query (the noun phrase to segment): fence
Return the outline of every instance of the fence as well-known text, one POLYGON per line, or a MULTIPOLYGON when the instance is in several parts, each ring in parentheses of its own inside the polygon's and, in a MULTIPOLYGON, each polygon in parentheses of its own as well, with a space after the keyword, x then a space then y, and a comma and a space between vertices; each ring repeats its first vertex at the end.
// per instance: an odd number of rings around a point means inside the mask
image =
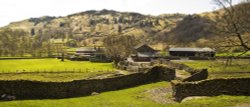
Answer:
POLYGON ((52 58, 50 57, 0 57, 0 60, 10 60, 23 59, 43 59, 52 58))
POLYGON ((35 73, 33 74, 38 73, 84 73, 99 72, 114 72, 117 70, 115 69, 94 69, 96 68, 90 69, 89 68, 83 69, 70 69, 64 68, 66 69, 52 69, 50 70, 44 69, 28 70, 2 70, 1 69, 0 74, 11 74, 16 73, 20 74, 31 73, 35 73))

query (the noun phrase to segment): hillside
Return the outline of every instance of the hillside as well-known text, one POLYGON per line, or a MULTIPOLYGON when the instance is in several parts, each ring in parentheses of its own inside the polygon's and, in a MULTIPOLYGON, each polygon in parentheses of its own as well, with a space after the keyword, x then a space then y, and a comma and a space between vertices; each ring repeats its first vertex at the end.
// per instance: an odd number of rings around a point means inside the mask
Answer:
POLYGON ((213 26, 213 22, 210 18, 199 15, 193 14, 195 15, 189 15, 185 17, 182 21, 178 22, 175 28, 171 29, 165 29, 157 33, 157 38, 155 38, 155 41, 164 41, 170 44, 175 45, 186 45, 191 43, 196 42, 200 39, 209 39, 213 37, 214 36, 212 31, 211 29, 213 26))
MULTIPOLYGON (((189 15, 179 14, 164 14, 156 16, 144 15, 139 13, 129 12, 121 12, 110 10, 103 9, 99 11, 93 10, 77 13, 62 17, 54 17, 46 16, 38 18, 32 18, 21 21, 11 23, 8 25, 0 29, 0 32, 3 28, 20 29, 26 31, 29 35, 40 39, 42 42, 47 41, 50 39, 61 39, 61 38, 74 41, 77 46, 85 46, 102 45, 103 38, 109 35, 117 34, 120 35, 132 35, 136 37, 137 41, 150 44, 157 48, 162 49, 167 48, 173 46, 182 46, 207 47, 207 46, 211 47, 215 46, 210 42, 214 39, 218 39, 218 34, 215 34, 214 28, 215 26, 214 20, 217 16, 216 15, 222 16, 224 13, 223 8, 215 11, 198 14, 189 15)), ((240 4, 235 6, 235 8, 239 8, 243 5, 240 4)), ((245 5, 249 6, 249 3, 245 5)))
MULTIPOLYGON (((219 9, 217 10, 203 13, 199 14, 188 15, 181 20, 182 21, 177 22, 176 27, 172 29, 165 29, 156 34, 158 36, 153 40, 156 42, 164 42, 170 45, 199 47, 208 47, 206 46, 217 48, 220 46, 216 43, 221 43, 220 45, 223 46, 222 40, 223 41, 225 41, 225 35, 230 36, 230 41, 235 43, 239 43, 239 40, 235 37, 233 33, 235 30, 233 26, 229 24, 233 22, 234 21, 228 22, 228 20, 233 20, 231 19, 227 19, 224 17, 229 17, 228 13, 227 11, 226 13, 224 9, 219 9), (217 18, 222 17, 223 20, 217 18), (220 27, 217 30, 216 27, 220 27), (219 25, 218 23, 222 24, 223 25, 219 25)), ((243 38, 246 42, 247 43, 249 36, 249 29, 249 22, 249 10, 250 4, 249 2, 245 3, 244 2, 233 6, 231 11, 234 11, 233 15, 235 19, 232 19, 242 27, 238 27, 235 29, 240 29, 240 32, 244 35, 243 38)), ((233 47, 238 51, 237 48, 240 50, 239 47, 233 47)))
MULTIPOLYGON (((107 10, 103 9, 105 10, 97 11, 93 10, 69 15, 64 17, 52 17, 46 16, 38 18, 32 18, 17 22, 11 23, 3 28, 20 29, 29 32, 30 35, 39 35, 40 32, 44 32, 49 31, 55 32, 62 31, 67 33, 70 39, 76 39, 80 42, 81 41, 87 41, 87 44, 95 44, 100 43, 101 39, 106 36, 115 33, 120 32, 118 33, 125 34, 134 35, 142 40, 142 42, 146 42, 143 40, 148 40, 152 37, 158 32, 162 31, 164 29, 173 29, 176 25, 176 23, 182 20, 185 15, 181 14, 165 14, 157 16, 143 15, 138 13, 128 12, 119 12, 111 10, 107 10)), ((60 36, 53 36, 53 38, 60 38, 60 36)))

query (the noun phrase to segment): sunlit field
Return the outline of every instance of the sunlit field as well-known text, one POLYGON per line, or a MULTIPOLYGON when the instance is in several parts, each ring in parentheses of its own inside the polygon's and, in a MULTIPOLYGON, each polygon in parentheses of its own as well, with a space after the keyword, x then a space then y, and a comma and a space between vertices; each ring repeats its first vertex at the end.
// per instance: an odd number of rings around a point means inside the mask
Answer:
POLYGON ((231 64, 227 65, 226 64, 226 60, 204 60, 200 61, 194 60, 181 61, 177 61, 178 63, 182 63, 194 68, 200 69, 207 68, 209 73, 209 78, 226 77, 250 77, 250 60, 248 59, 244 59, 239 60, 232 60, 231 64))
POLYGON ((52 81, 67 81, 79 79, 82 79, 94 76, 100 74, 108 73, 110 72, 114 72, 115 70, 112 65, 111 63, 93 63, 86 61, 71 61, 67 60, 63 62, 62 62, 58 59, 20 59, 16 60, 0 60, 0 80, 14 80, 18 79, 27 80, 31 80, 52 81))
POLYGON ((0 72, 24 72, 49 71, 53 72, 68 71, 77 71, 96 70, 112 70, 113 68, 111 63, 93 63, 86 61, 71 61, 67 60, 63 62, 62 62, 58 59, 21 59, 19 60, 0 60, 0 72))

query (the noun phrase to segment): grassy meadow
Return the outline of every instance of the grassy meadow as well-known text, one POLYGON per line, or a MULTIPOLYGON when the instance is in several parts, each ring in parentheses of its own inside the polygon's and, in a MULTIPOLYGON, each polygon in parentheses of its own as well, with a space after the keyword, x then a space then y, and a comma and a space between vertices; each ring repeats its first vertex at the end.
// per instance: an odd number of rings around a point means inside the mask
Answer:
MULTIPOLYGON (((250 96, 230 96, 224 95, 220 96, 210 97, 188 100, 181 103, 175 102, 173 100, 171 86, 169 82, 158 82, 150 84, 142 85, 136 87, 114 91, 104 92, 97 95, 63 99, 52 99, 30 100, 0 101, 0 107, 223 107, 234 106, 244 104, 250 104, 250 96), (163 89, 167 89, 167 91, 160 91, 163 89)), ((4 60, 0 60, 0 80, 14 80, 18 79, 27 80, 50 81, 69 81, 86 78, 100 74, 111 72, 114 70, 111 63, 93 63, 85 61, 72 61, 66 60, 65 62, 61 62, 59 59, 34 59, 4 60)), ((178 61, 178 63, 183 63, 189 66, 196 68, 208 68, 210 74, 210 78, 225 77, 250 77, 249 73, 244 73, 250 71, 249 60, 234 60, 231 66, 225 67, 224 60, 215 60, 213 61, 178 61), (233 72, 241 72, 236 74, 233 72)))
POLYGON ((216 56, 223 56, 221 57, 226 56, 239 56, 243 57, 250 56, 250 51, 249 51, 245 53, 241 52, 227 53, 217 53, 216 56))
POLYGON ((226 66, 226 60, 222 60, 220 59, 218 60, 194 60, 182 61, 178 61, 178 63, 182 63, 194 68, 200 69, 205 68, 207 68, 209 72, 209 78, 226 77, 250 77, 250 60, 248 59, 241 59, 233 60, 231 64, 231 65, 226 66))
POLYGON ((112 65, 111 63, 93 63, 86 61, 72 61, 66 60, 62 63, 59 59, 55 59, 51 58, 52 59, 32 59, 4 60, 0 60, 0 80, 14 80, 18 79, 27 80, 50 81, 68 81, 82 79, 94 76, 100 74, 112 72, 115 70, 112 65))
MULTIPOLYGON (((157 96, 161 94, 161 92, 157 93, 157 91, 153 91, 160 88, 170 88, 170 83, 168 82, 156 82, 158 83, 153 83, 145 85, 137 86, 137 87, 120 90, 114 91, 104 92, 97 95, 91 96, 63 99, 55 99, 33 100, 25 100, 4 102, 0 102, 0 107, 225 107, 237 105, 244 103, 250 103, 250 97, 242 96, 221 96, 204 98, 198 99, 188 100, 182 103, 172 102, 157 102, 157 96), (156 92, 156 93, 150 93, 152 92, 156 92)), ((169 93, 167 90, 166 95, 164 95, 162 99, 172 99, 170 90, 169 93)))
POLYGON ((31 59, 5 60, 0 60, 0 72, 26 72, 45 71, 49 71, 53 72, 53 71, 57 72, 64 71, 75 71, 98 70, 110 70, 114 69, 111 63, 93 63, 86 61, 72 61, 66 60, 63 62, 62 62, 58 59, 50 58, 52 59, 31 59))

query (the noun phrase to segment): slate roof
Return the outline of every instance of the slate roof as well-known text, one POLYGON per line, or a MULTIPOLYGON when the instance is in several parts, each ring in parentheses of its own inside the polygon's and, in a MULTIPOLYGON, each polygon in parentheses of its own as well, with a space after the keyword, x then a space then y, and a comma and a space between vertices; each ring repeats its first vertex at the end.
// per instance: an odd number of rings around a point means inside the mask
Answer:
POLYGON ((213 52, 216 51, 210 48, 170 48, 169 51, 186 51, 199 52, 213 52))
POLYGON ((92 52, 96 51, 96 49, 91 47, 83 47, 85 48, 80 48, 76 49, 77 52, 82 51, 84 51, 87 52, 85 51, 92 52))
POLYGON ((153 48, 146 44, 141 44, 134 47, 134 49, 138 52, 153 52, 151 53, 157 52, 157 51, 153 49, 153 48))

